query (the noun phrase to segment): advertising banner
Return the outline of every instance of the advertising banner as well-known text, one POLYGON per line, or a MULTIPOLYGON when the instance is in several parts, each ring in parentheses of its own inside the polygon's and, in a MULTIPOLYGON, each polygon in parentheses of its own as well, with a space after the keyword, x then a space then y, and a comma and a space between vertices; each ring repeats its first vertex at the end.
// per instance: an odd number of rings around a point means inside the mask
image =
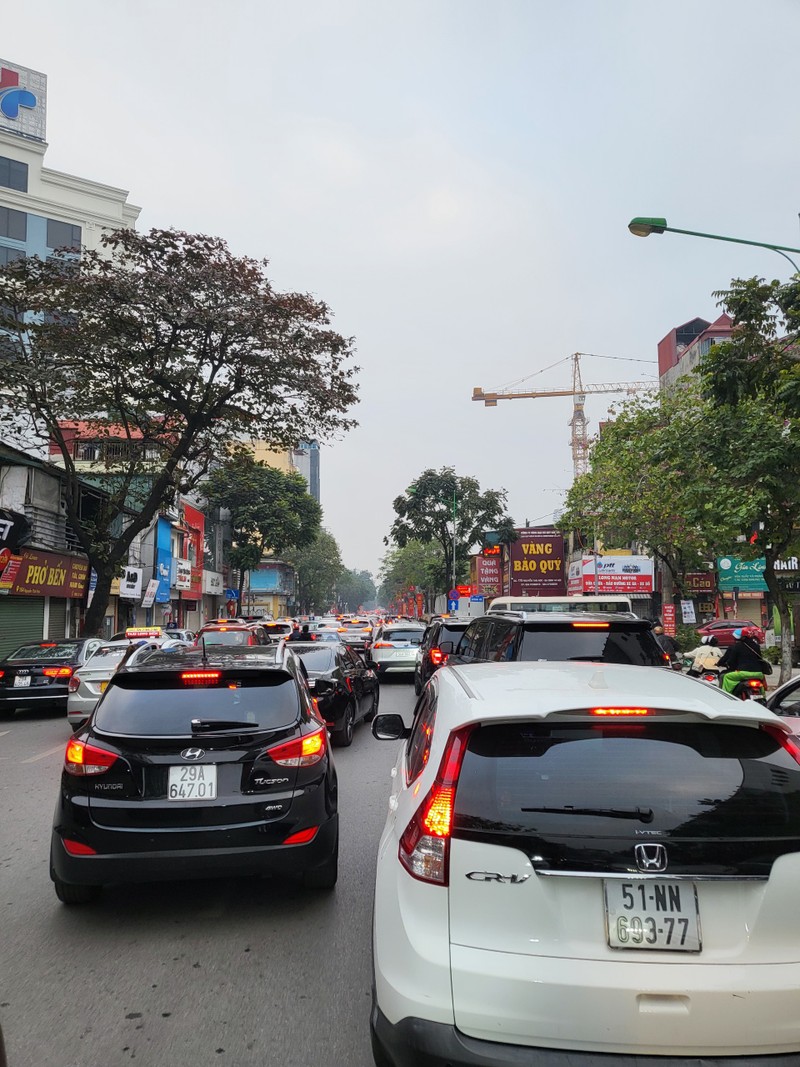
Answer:
POLYGON ((152 607, 155 601, 155 597, 159 589, 160 584, 158 579, 150 579, 142 601, 142 607, 147 608, 152 607))
POLYGON ((695 624, 697 620, 693 601, 689 600, 681 600, 681 606, 682 620, 683 624, 695 624))
POLYGON ((685 585, 687 592, 694 594, 707 594, 715 592, 715 581, 713 572, 709 571, 703 572, 690 572, 685 575, 685 585))
POLYGON ((174 587, 182 592, 187 591, 191 588, 192 569, 190 560, 186 559, 175 559, 173 562, 175 570, 174 579, 174 587))
POLYGON ((171 570, 171 524, 169 520, 163 517, 159 517, 157 527, 156 568, 156 575, 159 585, 154 601, 159 604, 170 604, 171 570))
POLYGON ((138 567, 126 566, 120 580, 119 591, 119 596, 123 598, 138 600, 141 595, 143 578, 143 569, 138 567))
POLYGON ((672 637, 676 637, 676 611, 674 605, 667 603, 662 606, 662 611, 664 630, 666 634, 672 637))
POLYGON ((29 549, 24 549, 17 555, 13 555, 7 561, 0 578, 0 591, 14 595, 76 599, 83 597, 86 591, 89 575, 88 559, 29 549))
POLYGON ((204 570, 202 573, 202 592, 207 595, 213 595, 222 596, 225 591, 223 574, 217 572, 213 572, 204 570))
POLYGON ((552 528, 517 528, 517 540, 509 546, 510 572, 510 596, 557 596, 566 593, 563 536, 552 528))
POLYGON ((183 599, 197 599, 202 595, 205 531, 205 518, 204 513, 184 501, 182 505, 185 525, 188 529, 185 547, 185 556, 189 559, 191 566, 190 584, 183 599))
POLYGON ((599 556, 597 560, 597 573, 595 577, 595 557, 584 556, 581 561, 575 561, 569 565, 569 594, 614 593, 635 593, 648 594, 653 592, 653 559, 641 556, 599 556))
POLYGON ((476 558, 476 586, 478 594, 491 598, 501 595, 502 581, 501 558, 497 556, 488 557, 481 555, 476 558))
POLYGON ((758 559, 745 561, 732 557, 718 557, 717 562, 718 578, 720 590, 729 592, 735 589, 741 592, 760 592, 767 591, 767 586, 763 576, 765 561, 763 557, 758 559))

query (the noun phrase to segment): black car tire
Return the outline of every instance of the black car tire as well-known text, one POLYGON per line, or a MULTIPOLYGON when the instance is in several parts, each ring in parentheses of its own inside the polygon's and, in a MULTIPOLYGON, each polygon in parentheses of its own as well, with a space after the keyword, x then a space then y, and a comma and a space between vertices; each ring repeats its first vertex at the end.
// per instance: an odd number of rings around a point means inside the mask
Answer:
POLYGON ((338 835, 334 849, 330 857, 321 866, 305 871, 302 876, 302 881, 305 888, 316 890, 331 890, 335 887, 338 876, 338 835))
POLYGON ((331 734, 331 740, 334 746, 339 747, 348 747, 352 744, 355 722, 355 717, 356 711, 355 704, 351 699, 346 707, 341 727, 331 734))
POLYGON ((101 891, 101 886, 64 883, 58 879, 54 879, 54 886, 57 897, 64 905, 84 905, 96 900, 101 891))
POLYGON ((415 669, 413 681, 414 687, 414 692, 417 697, 421 694, 423 687, 419 674, 415 669))
POLYGON ((380 692, 379 688, 376 686, 373 696, 374 697, 372 706, 369 712, 364 717, 364 723, 371 723, 374 719, 378 711, 379 706, 380 692))

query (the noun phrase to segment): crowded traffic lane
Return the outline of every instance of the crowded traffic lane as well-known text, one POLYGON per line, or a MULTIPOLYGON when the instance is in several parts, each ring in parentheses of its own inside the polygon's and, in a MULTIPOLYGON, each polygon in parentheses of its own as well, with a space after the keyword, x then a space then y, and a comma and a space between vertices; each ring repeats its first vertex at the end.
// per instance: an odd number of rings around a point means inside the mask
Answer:
MULTIPOLYGON (((63 718, 42 712, 3 722, 0 740, 0 779, 5 817, 0 822, 0 905, 4 921, 0 953, 0 1017, 7 1037, 10 1067, 39 1067, 43 1063, 82 1067, 140 1062, 203 1067, 207 1064, 258 1065, 372 1064, 368 1028, 371 983, 370 928, 376 847, 385 816, 396 745, 375 742, 367 725, 358 725, 351 748, 336 751, 341 819, 339 883, 333 894, 305 891, 290 882, 244 879, 110 887, 98 903, 85 908, 65 908, 57 902, 48 873, 49 833, 68 729, 63 718)), ((392 682, 381 686, 381 710, 410 716, 414 701, 411 684, 392 682)))

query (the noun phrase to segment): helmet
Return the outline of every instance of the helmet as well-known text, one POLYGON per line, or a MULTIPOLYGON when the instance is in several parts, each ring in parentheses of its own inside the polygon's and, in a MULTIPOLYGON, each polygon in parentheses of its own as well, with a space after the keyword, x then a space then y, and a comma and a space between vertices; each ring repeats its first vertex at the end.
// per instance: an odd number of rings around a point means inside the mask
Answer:
POLYGON ((742 635, 743 637, 752 639, 759 643, 760 639, 760 632, 754 627, 750 626, 746 627, 742 630, 742 635))
POLYGON ((733 638, 736 640, 740 640, 743 635, 743 630, 740 628, 736 628, 732 633, 733 638))
POLYGON ((707 635, 702 637, 701 644, 711 646, 717 646, 718 644, 717 638, 713 635, 707 635))

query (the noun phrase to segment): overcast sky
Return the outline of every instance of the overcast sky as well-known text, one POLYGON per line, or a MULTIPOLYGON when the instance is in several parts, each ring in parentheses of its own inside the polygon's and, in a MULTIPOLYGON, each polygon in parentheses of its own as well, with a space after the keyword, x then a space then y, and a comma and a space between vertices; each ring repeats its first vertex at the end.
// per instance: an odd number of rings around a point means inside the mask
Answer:
MULTIPOLYGON (((491 410, 470 401, 473 386, 494 390, 534 373, 529 389, 569 387, 571 352, 615 357, 584 359, 584 381, 600 383, 655 377, 656 342, 677 323, 718 314, 712 294, 737 276, 787 277, 788 264, 774 253, 669 234, 640 240, 626 230, 632 215, 664 215, 673 226, 799 246, 797 75, 798 0, 382 0, 30 0, 3 7, 3 57, 48 74, 48 167, 126 188, 142 210, 139 227, 167 226, 222 235, 237 252, 268 258, 275 286, 311 292, 332 305, 337 330, 357 338, 361 391, 357 430, 322 450, 322 504, 347 566, 376 572, 393 515, 391 502, 425 467, 451 465, 486 488, 505 488, 515 521, 549 522, 571 482, 570 397, 508 401, 491 410)), ((597 395, 586 403, 593 433, 614 397, 597 395)))

